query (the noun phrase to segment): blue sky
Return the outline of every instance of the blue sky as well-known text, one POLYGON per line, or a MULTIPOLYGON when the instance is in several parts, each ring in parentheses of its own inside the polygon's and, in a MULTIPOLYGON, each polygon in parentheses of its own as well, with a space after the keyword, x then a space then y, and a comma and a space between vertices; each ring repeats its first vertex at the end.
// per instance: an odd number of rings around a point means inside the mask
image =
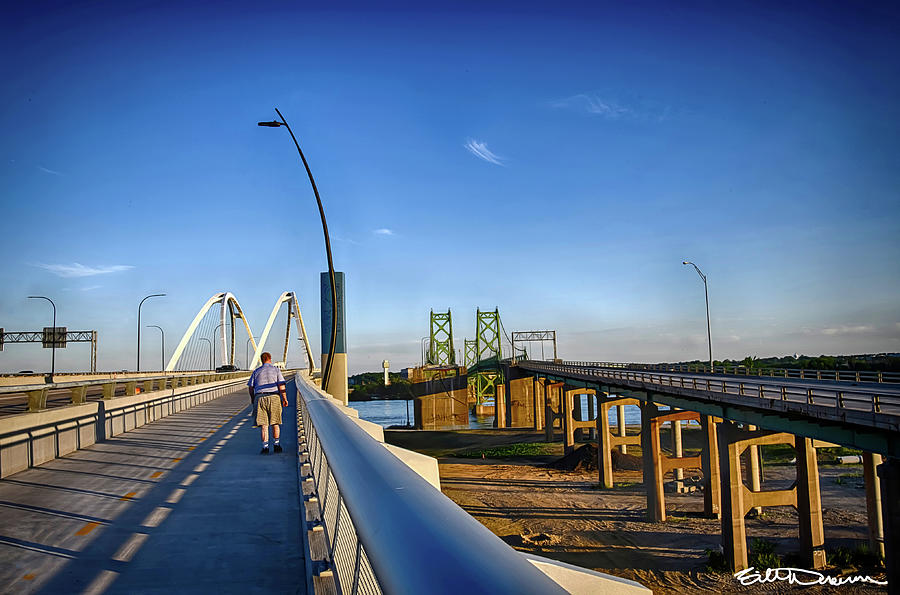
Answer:
MULTIPOLYGON (((59 325, 100 331, 99 368, 133 368, 137 303, 148 293, 169 293, 144 305, 143 321, 165 327, 170 351, 200 306, 217 290, 236 294, 256 332, 282 290, 296 291, 318 350, 318 272, 325 269, 321 230, 312 193, 286 131, 256 127, 280 108, 300 138, 325 202, 337 267, 346 272, 351 371, 378 370, 384 357, 396 368, 417 362, 430 311, 452 308, 458 346, 474 333, 475 309, 499 307, 506 330, 557 329, 564 358, 622 361, 666 361, 706 357, 706 336, 702 281, 681 260, 694 260, 708 276, 715 357, 900 351, 900 50, 898 9, 889 2, 740 4, 639 2, 544 8, 515 4, 392 5, 378 10, 348 4, 326 11, 311 3, 19 3, 0 24, 0 152, 3 232, 0 236, 0 327, 25 331, 49 325, 49 304, 24 299, 29 294, 51 295, 59 307, 59 325)), ((0 352, 0 372, 49 367, 48 351, 17 344, 0 352)), ((58 354, 61 369, 84 368, 88 350, 79 345, 58 354)), ((158 338, 147 334, 145 367, 158 360, 158 338)))

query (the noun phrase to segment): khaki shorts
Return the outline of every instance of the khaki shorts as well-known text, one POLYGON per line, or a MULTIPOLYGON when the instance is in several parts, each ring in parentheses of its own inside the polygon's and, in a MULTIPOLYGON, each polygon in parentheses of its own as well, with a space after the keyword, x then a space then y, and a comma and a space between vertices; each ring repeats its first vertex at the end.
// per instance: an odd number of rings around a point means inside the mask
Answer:
POLYGON ((279 425, 282 423, 282 404, 280 395, 264 395, 256 398, 256 424, 260 426, 279 425))

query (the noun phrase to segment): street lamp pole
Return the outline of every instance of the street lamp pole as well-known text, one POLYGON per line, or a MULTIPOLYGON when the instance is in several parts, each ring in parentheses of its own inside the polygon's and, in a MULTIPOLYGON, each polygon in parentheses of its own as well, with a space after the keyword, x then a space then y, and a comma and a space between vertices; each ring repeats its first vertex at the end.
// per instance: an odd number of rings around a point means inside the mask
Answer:
POLYGON ((212 370, 213 360, 212 348, 212 344, 209 339, 208 339, 204 337, 200 337, 199 340, 204 341, 205 341, 210 345, 209 349, 210 363, 210 370, 212 370))
POLYGON ((256 338, 251 336, 247 339, 245 347, 245 358, 248 369, 250 368, 249 351, 249 345, 251 340, 256 338))
POLYGON ((708 291, 707 278, 697 265, 689 261, 683 261, 683 265, 692 265, 702 280, 704 284, 706 303, 707 326, 708 334, 709 361, 710 367, 710 373, 714 373, 714 362, 712 353, 710 320, 709 309, 708 291))
POLYGON ((52 340, 51 371, 50 378, 51 383, 55 374, 55 353, 57 341, 56 320, 56 307, 54 302, 49 297, 43 296, 28 296, 28 299, 44 299, 50 302, 52 306, 53 311, 52 332, 51 334, 52 340))
POLYGON ((323 205, 308 163, 292 130, 279 110, 274 108, 281 121, 275 120, 268 122, 258 122, 258 126, 269 127, 285 126, 294 142, 307 173, 315 196, 322 224, 328 265, 331 295, 331 335, 328 356, 322 378, 322 390, 328 390, 335 351, 337 335, 337 314, 336 283, 330 241, 323 205))
POLYGON ((148 299, 155 297, 161 297, 167 295, 164 293, 160 294, 152 294, 147 296, 143 298, 139 304, 138 310, 137 331, 137 362, 136 371, 140 371, 140 352, 141 320, 141 308, 144 302, 148 299))
POLYGON ((216 331, 224 325, 220 324, 215 327, 215 328, 212 335, 213 343, 213 361, 215 361, 215 353, 216 355, 215 345, 216 331))
POLYGON ((422 367, 426 366, 425 365, 426 360, 425 355, 425 341, 429 339, 431 337, 423 337, 420 342, 420 348, 422 360, 422 367))
POLYGON ((165 371, 165 345, 164 330, 160 326, 156 325, 147 325, 148 328, 156 328, 160 330, 161 334, 161 370, 165 371))

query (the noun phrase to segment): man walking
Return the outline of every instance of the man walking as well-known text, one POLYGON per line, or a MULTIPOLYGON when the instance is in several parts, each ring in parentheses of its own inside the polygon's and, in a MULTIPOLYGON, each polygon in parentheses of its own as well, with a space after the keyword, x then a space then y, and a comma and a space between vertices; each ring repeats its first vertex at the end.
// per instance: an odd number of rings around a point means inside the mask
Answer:
POLYGON ((259 454, 269 455, 269 445, 268 426, 273 425, 274 452, 279 453, 283 450, 280 444, 280 425, 282 421, 282 408, 289 405, 286 395, 285 380, 280 370, 271 363, 271 354, 265 351, 261 356, 261 365, 251 375, 248 385, 251 400, 256 400, 256 424, 261 427, 262 449, 259 454))

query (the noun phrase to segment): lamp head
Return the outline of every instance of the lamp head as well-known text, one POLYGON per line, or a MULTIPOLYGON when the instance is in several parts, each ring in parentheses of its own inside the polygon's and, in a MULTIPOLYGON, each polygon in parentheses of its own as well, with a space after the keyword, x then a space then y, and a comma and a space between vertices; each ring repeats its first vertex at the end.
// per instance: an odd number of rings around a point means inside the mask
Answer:
POLYGON ((272 120, 274 121, 264 122, 258 122, 258 126, 267 127, 279 127, 283 125, 281 122, 272 120))
POLYGON ((683 265, 692 264, 688 261, 683 261, 683 265))

